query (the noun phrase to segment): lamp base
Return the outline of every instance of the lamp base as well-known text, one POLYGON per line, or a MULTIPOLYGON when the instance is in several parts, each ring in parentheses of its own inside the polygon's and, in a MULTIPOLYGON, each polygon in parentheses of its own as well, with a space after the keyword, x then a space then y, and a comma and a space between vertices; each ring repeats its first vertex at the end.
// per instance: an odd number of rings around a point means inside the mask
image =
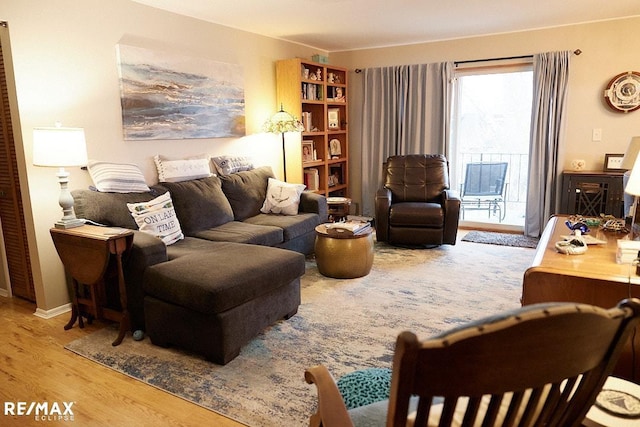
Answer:
POLYGON ((54 224, 55 228, 62 229, 68 229, 77 227, 85 225, 85 222, 79 219, 75 218, 71 219, 65 220, 62 219, 58 221, 54 224))

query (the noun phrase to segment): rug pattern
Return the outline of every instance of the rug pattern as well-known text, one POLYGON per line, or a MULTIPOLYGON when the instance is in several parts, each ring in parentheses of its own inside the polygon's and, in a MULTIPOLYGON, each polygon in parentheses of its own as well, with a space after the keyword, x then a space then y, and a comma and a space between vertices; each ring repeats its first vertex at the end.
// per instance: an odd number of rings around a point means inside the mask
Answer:
POLYGON ((356 279, 330 279, 319 274, 314 259, 308 259, 302 282, 302 302, 297 315, 270 327, 245 346, 238 357, 225 366, 215 365, 198 356, 175 349, 165 349, 151 345, 147 338, 137 343, 128 336, 118 348, 110 346, 116 329, 106 328, 70 343, 65 348, 125 374, 251 426, 305 426, 315 407, 315 387, 304 383, 303 369, 318 364, 325 364, 336 378, 357 369, 376 367, 390 367, 396 335, 403 330, 415 331, 421 339, 455 326, 496 312, 519 307, 523 272, 533 259, 534 251, 528 249, 489 245, 480 252, 474 243, 460 242, 456 245, 425 250, 397 248, 376 242, 374 264, 370 275, 356 279))
POLYGON ((537 238, 525 236, 521 234, 506 233, 477 231, 469 231, 462 239, 462 241, 506 246, 530 248, 535 248, 540 240, 537 238))

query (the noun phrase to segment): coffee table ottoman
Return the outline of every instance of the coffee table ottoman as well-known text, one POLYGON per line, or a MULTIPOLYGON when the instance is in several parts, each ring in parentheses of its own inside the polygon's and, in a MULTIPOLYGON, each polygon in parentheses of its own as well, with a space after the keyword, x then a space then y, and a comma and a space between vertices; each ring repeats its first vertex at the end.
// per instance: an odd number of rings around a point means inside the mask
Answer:
POLYGON ((372 267, 374 257, 373 240, 372 230, 370 228, 362 234, 351 234, 331 235, 328 233, 325 225, 318 225, 316 229, 315 256, 318 269, 321 274, 328 277, 337 278, 355 278, 368 275, 372 267))

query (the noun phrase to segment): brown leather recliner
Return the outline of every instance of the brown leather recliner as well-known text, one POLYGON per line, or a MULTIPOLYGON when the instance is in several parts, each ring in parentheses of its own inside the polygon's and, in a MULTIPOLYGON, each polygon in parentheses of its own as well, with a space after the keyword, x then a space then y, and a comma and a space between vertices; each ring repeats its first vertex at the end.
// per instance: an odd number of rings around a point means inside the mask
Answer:
POLYGON ((414 246, 430 246, 446 244, 454 245, 456 241, 461 201, 457 193, 449 189, 449 178, 448 163, 444 155, 407 155, 389 157, 383 168, 384 183, 382 188, 377 191, 375 200, 376 226, 377 240, 392 244, 414 246))

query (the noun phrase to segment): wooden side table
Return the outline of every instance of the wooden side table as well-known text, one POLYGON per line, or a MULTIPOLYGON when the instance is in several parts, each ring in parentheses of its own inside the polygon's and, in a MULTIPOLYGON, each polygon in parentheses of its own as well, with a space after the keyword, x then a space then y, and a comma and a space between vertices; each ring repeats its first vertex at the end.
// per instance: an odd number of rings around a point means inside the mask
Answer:
POLYGON ((327 200, 329 219, 330 222, 337 222, 345 220, 349 214, 349 211, 351 203, 351 199, 344 197, 327 197, 326 201, 327 200))
POLYGON ((133 231, 125 229, 86 225, 69 229, 50 228, 50 232, 57 251, 65 268, 72 279, 72 317, 64 329, 68 331, 78 320, 80 328, 84 327, 83 316, 90 322, 94 318, 120 322, 119 333, 112 345, 116 346, 120 344, 130 326, 126 288, 122 266, 122 256, 131 248, 133 241, 133 231))

